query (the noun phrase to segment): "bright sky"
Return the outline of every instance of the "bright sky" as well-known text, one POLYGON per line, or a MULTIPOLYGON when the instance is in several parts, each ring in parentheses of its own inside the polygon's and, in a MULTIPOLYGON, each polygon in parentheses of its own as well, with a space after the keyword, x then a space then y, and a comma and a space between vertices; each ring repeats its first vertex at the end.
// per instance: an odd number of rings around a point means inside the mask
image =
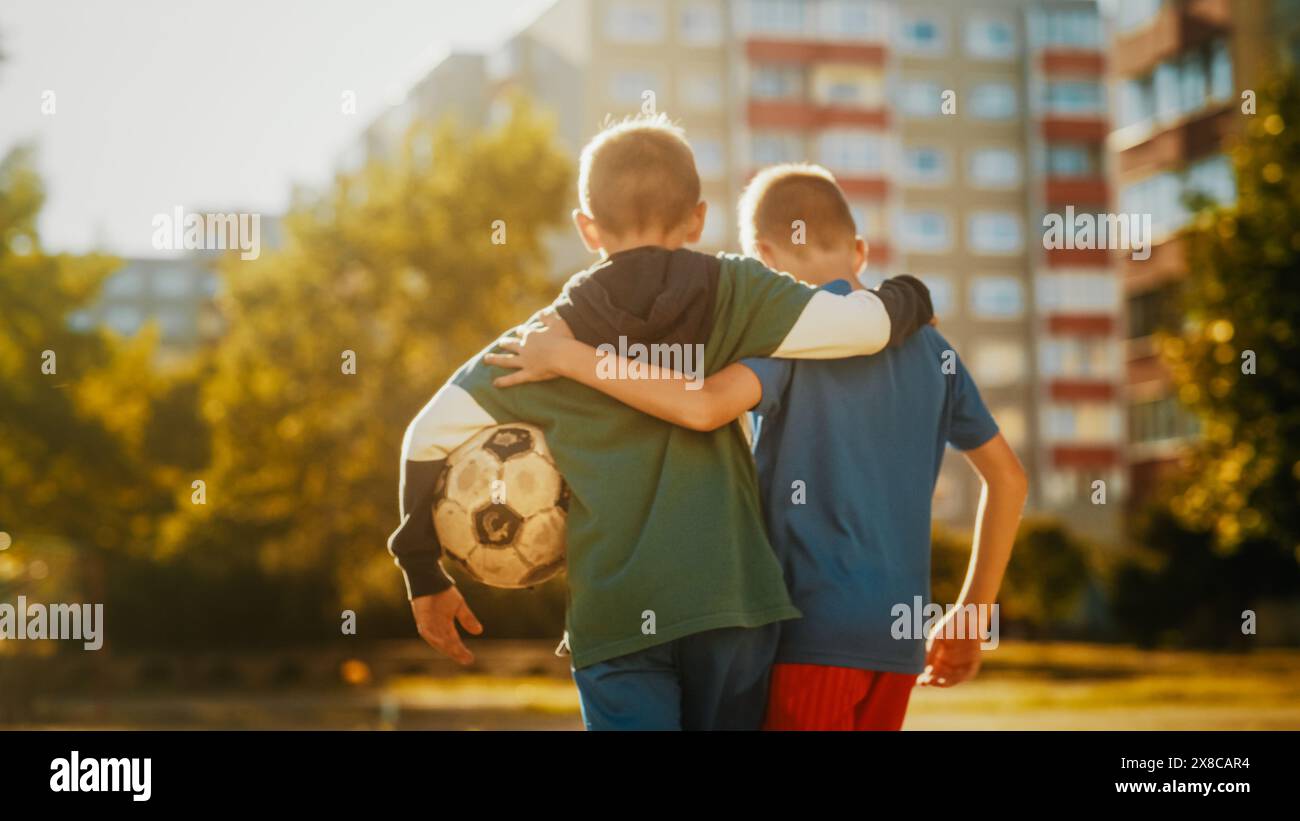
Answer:
POLYGON ((396 93, 404 91, 449 48, 479 50, 492 47, 525 25, 554 0, 16 0, 5 0, 0 14, 0 155, 22 142, 34 143, 48 196, 40 227, 44 244, 52 250, 83 251, 93 247, 124 255, 159 256, 151 246, 152 217, 180 205, 188 211, 231 210, 278 213, 286 206, 293 184, 316 185, 326 181, 344 151, 396 93), (356 115, 343 115, 340 104, 344 90, 356 92, 356 115), (54 91, 55 115, 41 113, 45 91, 54 91))

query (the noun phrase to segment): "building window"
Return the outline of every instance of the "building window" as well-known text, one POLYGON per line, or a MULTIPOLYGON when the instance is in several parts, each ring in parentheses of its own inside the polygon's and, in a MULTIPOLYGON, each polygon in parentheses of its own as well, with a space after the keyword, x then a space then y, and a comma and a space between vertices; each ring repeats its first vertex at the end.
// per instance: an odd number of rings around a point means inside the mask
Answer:
POLYGON ((818 141, 818 151, 819 161, 834 173, 848 175, 878 175, 882 172, 884 147, 882 138, 877 132, 851 129, 837 129, 823 132, 818 141))
POLYGON ((1128 339, 1140 339, 1148 337, 1159 331, 1171 331, 1177 328, 1177 314, 1176 306, 1178 293, 1175 286, 1165 286, 1133 295, 1128 300, 1128 339))
POLYGON ((1049 176, 1060 177, 1095 177, 1099 172, 1093 151, 1085 146, 1054 144, 1047 148, 1047 172, 1049 176))
POLYGON ((929 290, 934 314, 942 320, 953 317, 957 309, 954 286, 952 277, 941 274, 926 274, 918 276, 929 290))
POLYGON ((1117 312, 1119 305, 1118 279, 1110 274, 1077 273, 1042 274, 1037 278, 1036 299, 1039 307, 1045 312, 1081 312, 1111 314, 1117 312))
POLYGON ((879 39, 881 34, 881 9, 877 0, 823 0, 819 5, 821 11, 819 30, 826 39, 851 40, 855 41, 879 39))
POLYGON ((1112 379, 1120 374, 1120 360, 1118 348, 1114 340, 1106 338, 1046 338, 1039 343, 1040 372, 1047 377, 1082 379, 1112 379))
POLYGON ((974 150, 969 157, 968 175, 970 183, 975 187, 986 188, 1013 188, 1019 185, 1021 177, 1020 158, 1017 152, 1010 149, 998 148, 974 150))
POLYGON ((1015 116, 1018 108, 1016 91, 1009 83, 981 83, 972 88, 969 95, 969 109, 973 116, 983 119, 1007 119, 1015 116))
POLYGON ((717 75, 700 72, 688 72, 681 77, 681 95, 683 103, 690 108, 698 110, 712 111, 720 107, 723 102, 722 79, 717 75))
POLYGON ((977 212, 971 214, 968 219, 967 246, 974 252, 984 254, 1014 254, 1023 251, 1022 218, 1014 212, 977 212))
POLYGON ((698 172, 702 180, 716 180, 723 179, 726 171, 723 144, 722 140, 715 138, 705 138, 695 137, 690 140, 695 159, 698 172))
POLYGON ((1122 126, 1132 126, 1149 122, 1154 118, 1155 108, 1154 88, 1149 77, 1144 77, 1125 80, 1120 87, 1119 119, 1122 126))
POLYGON ((757 166, 803 161, 806 157, 802 138, 796 134, 776 133, 754 133, 751 144, 753 163, 757 166))
POLYGON ((1051 441, 1093 444, 1109 444, 1119 441, 1121 434, 1121 424, 1118 409, 1109 404, 1091 403, 1068 404, 1049 404, 1044 413, 1044 436, 1051 441))
POLYGON ((1153 72, 1127 79, 1122 83, 1119 112, 1120 124, 1124 126, 1157 122, 1167 124, 1186 116, 1198 113, 1213 103, 1221 103, 1234 97, 1231 58, 1225 41, 1217 41, 1207 48, 1187 52, 1181 58, 1168 60, 1158 65, 1153 72))
POLYGON ((805 3, 801 0, 750 0, 749 8, 751 29, 756 33, 779 34, 788 35, 805 33, 805 3))
POLYGON ((796 66, 760 65, 755 68, 752 74, 750 91, 752 98, 765 100, 780 99, 800 99, 803 95, 803 72, 796 66))
POLYGON ((1100 20, 1095 10, 1047 10, 1042 13, 1037 31, 1039 42, 1046 47, 1095 50, 1101 48, 1102 42, 1100 20))
POLYGON ((179 306, 166 306, 159 309, 157 317, 162 334, 165 339, 174 340, 188 338, 194 334, 196 325, 193 311, 179 306))
POLYGON ((1061 115, 1100 115, 1105 113, 1106 108, 1104 91, 1100 83, 1088 81, 1048 81, 1044 87, 1044 106, 1047 113, 1061 115))
POLYGON ((1009 20, 994 18, 972 18, 966 25, 966 52, 973 57, 985 59, 1010 59, 1015 57, 1018 51, 1014 25, 1009 20))
POLYGON ((191 291, 191 277, 187 271, 174 269, 156 271, 154 278, 154 293, 158 296, 168 298, 178 298, 188 296, 191 291))
POLYGON ((1119 31, 1124 32, 1132 31, 1144 26, 1153 21, 1159 12, 1163 0, 1126 0, 1116 4, 1117 10, 1116 24, 1119 31))
POLYGON ((899 39, 902 52, 918 55, 942 55, 946 50, 946 37, 942 21, 936 16, 912 12, 904 12, 899 29, 899 39))
POLYGON ((1179 404, 1173 396, 1135 403, 1129 407, 1130 432, 1130 440, 1136 443, 1145 444, 1171 441, 1197 435, 1199 425, 1195 417, 1179 404))
POLYGON ((664 38, 664 26, 663 9, 660 3, 641 0, 616 0, 608 8, 606 19, 606 35, 611 41, 619 43, 660 43, 664 38))
POLYGON ((909 185, 924 186, 942 186, 948 184, 950 177, 950 169, 949 152, 940 148, 928 146, 907 147, 904 153, 904 179, 909 185))
POLYGON ((104 324, 118 333, 127 336, 134 334, 141 326, 144 320, 143 313, 138 307, 127 305, 116 305, 108 308, 104 313, 104 324))
POLYGON ((882 208, 878 203, 867 203, 850 201, 849 205, 851 214, 853 218, 857 234, 870 240, 871 237, 887 235, 882 208))
POLYGON ((992 414, 998 426, 1000 432, 1011 446, 1016 449, 1023 448, 1027 441, 1027 429, 1025 413, 1021 407, 1013 405, 1003 405, 991 409, 992 414))
POLYGON ((1183 56, 1179 77, 1179 109, 1184 112, 1192 112, 1203 108, 1207 102, 1208 70, 1206 63, 1207 58, 1204 54, 1194 51, 1183 56))
POLYGON ((987 340, 979 343, 975 350, 971 364, 976 381, 983 387, 1005 387, 1019 384, 1024 380, 1027 370, 1027 359, 1023 344, 1006 340, 987 340))
POLYGON ((1151 214, 1151 232, 1159 238, 1183 226, 1190 216, 1182 198, 1183 186, 1178 174, 1170 172, 1163 172, 1121 187, 1118 195, 1122 212, 1132 214, 1151 214))
POLYGON ((1231 161, 1227 155, 1217 154, 1190 165, 1187 170, 1185 190, 1187 194, 1204 196, 1219 206, 1230 206, 1236 203, 1236 187, 1235 174, 1231 161))
POLYGON ((1212 45, 1210 52, 1209 87, 1209 97, 1215 101, 1223 101, 1234 97, 1232 59, 1226 41, 1218 41, 1212 45))
POLYGON ((659 87, 659 78, 656 72, 652 71, 629 70, 614 72, 611 82, 611 93, 613 100, 621 104, 638 105, 642 102, 645 91, 656 91, 659 87))
POLYGON ((111 276, 104 285, 103 292, 104 296, 116 298, 136 298, 141 296, 145 293, 147 286, 147 280, 145 275, 141 270, 124 269, 111 276))
POLYGON ((693 2, 682 7, 679 19, 680 38, 683 43, 695 46, 712 46, 721 44, 723 40, 723 21, 720 7, 714 3, 693 2))
POLYGON ((903 82, 900 87, 900 107, 906 116, 915 118, 930 117, 937 117, 940 113, 943 90, 938 83, 930 81, 909 80, 903 82))
POLYGON ((919 252, 940 253, 948 250, 951 246, 951 228, 948 216, 942 212, 933 210, 908 210, 901 215, 901 234, 904 246, 907 250, 919 252))
POLYGON ((970 289, 970 304, 972 315, 980 319, 1016 319, 1024 314, 1024 299, 1023 286, 1019 278, 1009 276, 982 276, 973 278, 970 289))

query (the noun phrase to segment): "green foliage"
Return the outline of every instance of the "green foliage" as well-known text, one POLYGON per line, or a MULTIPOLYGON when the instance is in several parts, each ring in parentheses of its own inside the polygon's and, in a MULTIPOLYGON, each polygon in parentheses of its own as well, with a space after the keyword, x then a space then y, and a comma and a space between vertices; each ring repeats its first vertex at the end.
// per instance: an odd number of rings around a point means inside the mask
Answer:
MULTIPOLYGON (((1028 518, 1020 526, 999 598, 1000 614, 1004 624, 1011 623, 1039 632, 1061 627, 1077 620, 1083 597, 1094 578, 1088 547, 1057 521, 1044 518, 1028 518)), ((971 551, 970 538, 936 530, 932 539, 932 600, 946 604, 955 602, 965 579, 971 551)))
POLYGON ((1138 516, 1133 535, 1140 547, 1132 548, 1121 558, 1114 576, 1113 613, 1124 637, 1148 646, 1156 644, 1207 647, 1245 646, 1251 638, 1242 634, 1242 612, 1272 598, 1278 600, 1300 594, 1300 574, 1290 556, 1280 553, 1265 540, 1244 540, 1229 554, 1215 549, 1215 535, 1207 529, 1188 528, 1167 509, 1154 504, 1138 516))
POLYGON ((150 402, 169 382, 149 375, 154 338, 147 333, 128 343, 99 332, 73 330, 68 318, 95 300, 102 283, 118 264, 110 256, 50 254, 43 249, 35 225, 45 195, 27 150, 17 150, 0 162, 0 384, 4 390, 0 408, 0 529, 11 533, 16 543, 58 537, 87 550, 130 550, 149 539, 153 515, 168 505, 156 459, 146 452, 145 434, 151 424, 150 402))
POLYGON ((463 133, 450 126, 414 125, 396 156, 338 176, 330 189, 315 197, 299 197, 285 219, 286 247, 246 262, 232 256, 223 261, 222 311, 228 332, 219 341, 199 402, 212 430, 211 463, 197 475, 207 483, 207 505, 187 508, 166 525, 167 550, 193 555, 195 561, 290 583, 316 578, 318 606, 304 620, 369 604, 409 626, 399 575, 384 550, 384 540, 397 523, 397 486, 400 446, 406 424, 460 363, 553 297, 542 240, 545 229, 561 225, 573 180, 570 163, 526 104, 519 103, 508 122, 486 133, 463 133), (498 219, 505 225, 506 243, 491 242, 498 219), (355 373, 343 372, 347 352, 355 356, 355 373))
POLYGON ((1259 92, 1260 112, 1250 119, 1244 137, 1232 150, 1238 192, 1235 208, 1204 207, 1186 234, 1189 276, 1184 289, 1185 328, 1181 334, 1162 337, 1160 347, 1181 401, 1200 418, 1204 435, 1185 464, 1169 505, 1188 529, 1212 533, 1215 548, 1228 553, 1250 540, 1265 540, 1300 562, 1300 337, 1300 176, 1294 173, 1300 166, 1300 81, 1293 76, 1275 80, 1259 92), (1245 352, 1253 352, 1257 373, 1243 373, 1245 352))

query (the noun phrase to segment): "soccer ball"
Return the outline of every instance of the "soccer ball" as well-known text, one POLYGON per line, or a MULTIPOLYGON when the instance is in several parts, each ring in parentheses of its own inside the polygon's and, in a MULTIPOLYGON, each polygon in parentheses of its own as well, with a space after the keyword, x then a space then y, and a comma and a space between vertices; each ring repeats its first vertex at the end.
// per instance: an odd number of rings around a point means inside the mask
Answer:
POLYGON ((513 423, 487 428, 456 449, 450 456, 436 486, 432 516, 444 553, 467 571, 474 579, 498 588, 524 588, 534 586, 556 575, 564 566, 569 489, 552 459, 541 430, 529 424, 513 423))

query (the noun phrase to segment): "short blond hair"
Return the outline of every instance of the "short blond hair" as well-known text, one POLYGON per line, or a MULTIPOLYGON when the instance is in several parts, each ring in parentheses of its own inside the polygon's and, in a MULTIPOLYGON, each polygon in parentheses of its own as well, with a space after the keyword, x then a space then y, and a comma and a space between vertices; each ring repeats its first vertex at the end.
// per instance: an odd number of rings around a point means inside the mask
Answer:
POLYGON ((747 255, 757 256, 757 244, 761 240, 802 257, 808 249, 833 250, 854 241, 857 233, 854 218, 843 192, 832 174, 822 166, 804 163, 787 163, 764 168, 749 182, 739 202, 739 225, 743 250, 747 255), (796 230, 801 233, 803 243, 795 241, 796 230))
POLYGON ((663 115, 632 117, 607 126, 586 145, 581 154, 578 185, 581 208, 604 230, 616 236, 633 232, 657 229, 667 231, 684 224, 700 201, 701 187, 693 153, 683 130, 663 115))

